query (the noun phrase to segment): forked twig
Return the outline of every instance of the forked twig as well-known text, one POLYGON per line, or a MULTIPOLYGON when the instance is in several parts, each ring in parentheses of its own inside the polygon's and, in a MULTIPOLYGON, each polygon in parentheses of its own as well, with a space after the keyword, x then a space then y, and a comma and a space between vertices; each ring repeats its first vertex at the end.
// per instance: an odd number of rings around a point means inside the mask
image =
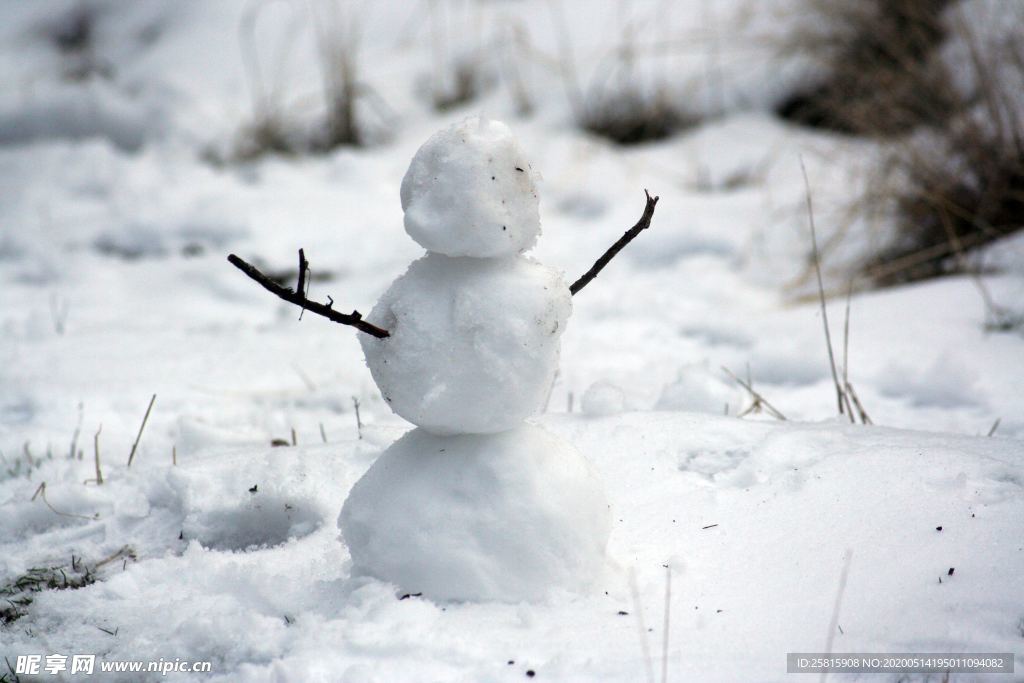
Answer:
MULTIPOLYGON (((299 263, 298 274, 298 280, 295 292, 305 298, 308 290, 308 284, 307 279, 309 264, 304 255, 304 251, 301 247, 298 252, 299 263)), ((305 309, 304 306, 300 313, 299 319, 301 319, 305 309)))
POLYGON ((645 188, 646 203, 644 211, 638 222, 626 232, 595 262, 593 266, 570 286, 571 295, 575 295, 594 279, 607 264, 630 242, 634 239, 644 230, 650 227, 655 208, 659 199, 658 195, 652 198, 645 188))
POLYGON ((355 309, 350 315, 333 310, 331 302, 325 305, 308 299, 305 294, 308 263, 300 249, 300 271, 296 290, 282 286, 250 264, 234 254, 228 255, 228 261, 251 279, 276 296, 292 304, 340 324, 352 326, 362 332, 381 339, 389 337, 389 332, 362 319, 362 315, 355 309))

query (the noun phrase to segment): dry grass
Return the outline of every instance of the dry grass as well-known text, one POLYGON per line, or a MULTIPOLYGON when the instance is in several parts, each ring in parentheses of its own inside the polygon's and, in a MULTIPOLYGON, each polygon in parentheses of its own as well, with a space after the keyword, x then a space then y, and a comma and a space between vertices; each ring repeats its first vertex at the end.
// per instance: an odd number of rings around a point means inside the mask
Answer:
POLYGON ((100 579, 99 573, 105 567, 122 559, 122 570, 129 560, 135 561, 137 557, 134 548, 126 545, 105 558, 90 564, 72 554, 70 562, 57 565, 48 565, 30 568, 24 574, 11 578, 0 584, 0 624, 9 624, 25 616, 37 593, 49 590, 73 590, 86 587, 100 579))
POLYGON ((0 624, 8 624, 24 616, 28 607, 34 600, 34 594, 47 590, 61 590, 82 588, 95 582, 96 578, 93 570, 80 559, 73 556, 70 565, 35 567, 29 569, 23 575, 15 577, 0 586, 0 624))
MULTIPOLYGON (((822 66, 822 78, 810 87, 787 98, 777 110, 784 118, 805 125, 882 140, 884 157, 861 208, 866 213, 883 208, 895 218, 896 232, 881 250, 861 264, 861 273, 876 285, 885 286, 958 272, 978 273, 968 253, 1024 227, 1024 28, 1008 41, 980 35, 976 19, 964 14, 965 3, 954 0, 810 0, 812 28, 797 31, 789 49, 804 51, 822 66)), ((1008 3, 1000 12, 1007 25, 1024 27, 1024 6, 1008 3)), ((978 280, 990 312, 997 309, 978 280)))
POLYGON ((31 480, 33 472, 39 469, 45 460, 53 460, 52 450, 48 449, 45 457, 38 457, 33 455, 31 450, 30 443, 27 441, 23 444, 22 455, 18 457, 9 458, 0 451, 0 466, 4 467, 0 478, 14 478, 23 476, 31 480))
POLYGON ((96 26, 101 17, 103 7, 93 4, 77 3, 60 12, 56 13, 43 30, 49 40, 59 53, 61 57, 62 76, 68 81, 85 81, 92 78, 111 79, 114 75, 114 67, 96 53, 96 26))
POLYGON ((742 380, 726 367, 722 366, 722 370, 734 381, 746 391, 750 396, 752 401, 750 405, 738 413, 737 417, 742 418, 749 414, 758 414, 763 411, 782 422, 788 419, 778 410, 761 394, 753 388, 753 381, 750 375, 750 370, 748 365, 747 370, 747 381, 742 380))
POLYGON ((670 103, 667 97, 660 93, 649 95, 634 87, 622 86, 621 88, 598 91, 588 97, 584 109, 578 117, 580 126, 586 131, 622 145, 636 144, 664 139, 681 130, 695 126, 702 120, 699 116, 681 111, 670 103))
POLYGON ((948 75, 934 57, 935 49, 947 36, 940 17, 950 0, 809 0, 807 23, 795 32, 788 49, 809 54, 821 65, 822 77, 805 89, 795 92, 778 105, 777 112, 784 118, 800 124, 844 133, 889 136, 905 133, 924 123, 939 125, 956 107, 945 85, 948 75))
POLYGON ((895 196, 894 200, 901 229, 898 240, 865 267, 865 271, 876 283, 884 285, 912 281, 953 272, 969 271, 972 267, 964 256, 966 252, 1005 236, 1024 227, 1024 150, 1017 143, 986 134, 973 125, 957 124, 942 141, 944 155, 937 158, 929 149, 906 145, 906 155, 893 156, 886 173, 898 174, 906 183, 895 196))
POLYGON ((437 112, 444 112, 464 106, 477 100, 487 88, 491 80, 482 71, 478 62, 467 59, 453 61, 450 67, 450 77, 446 79, 437 79, 431 95, 432 105, 437 112))
POLYGON ((330 150, 340 146, 359 146, 365 144, 366 140, 358 119, 356 105, 361 93, 358 77, 357 61, 360 36, 360 26, 354 14, 342 13, 336 2, 324 2, 322 14, 314 12, 314 20, 326 111, 326 119, 322 137, 314 141, 314 147, 322 151, 330 150))
POLYGON ((568 99, 578 126, 583 130, 621 145, 630 145, 660 140, 700 123, 704 117, 695 111, 689 111, 669 95, 667 76, 659 68, 648 74, 638 63, 640 59, 653 59, 656 55, 648 49, 641 50, 640 46, 649 40, 648 32, 652 30, 651 24, 657 18, 642 20, 624 20, 619 41, 611 49, 584 87, 575 64, 568 19, 560 2, 551 0, 549 6, 559 48, 559 66, 568 99))
MULTIPOLYGON (((501 55, 504 47, 501 40, 490 41, 485 38, 488 28, 488 21, 484 3, 470 3, 463 5, 433 1, 427 4, 432 63, 429 90, 429 98, 434 111, 443 112, 465 106, 477 100, 497 83, 494 55, 501 55)), ((507 30, 513 27, 503 26, 507 30)))
POLYGON ((292 7, 280 44, 274 54, 261 58, 259 53, 267 50, 257 38, 256 29, 259 22, 269 20, 260 16, 272 4, 266 0, 252 0, 243 13, 239 25, 239 42, 248 85, 252 96, 252 117, 241 128, 230 149, 223 153, 208 149, 204 157, 216 164, 251 161, 268 154, 295 156, 328 153, 340 147, 359 147, 375 144, 388 138, 398 118, 375 90, 360 77, 359 57, 361 33, 360 13, 342 7, 338 0, 318 0, 308 4, 309 16, 301 15, 301 5, 292 7), (321 112, 311 120, 303 111, 309 99, 305 93, 291 93, 286 85, 283 66, 287 63, 299 30, 307 17, 312 27, 320 81, 321 112))
MULTIPOLYGON (((1024 41, 1010 41, 1001 45, 982 44, 964 18, 954 12, 951 21, 969 55, 959 67, 971 86, 966 89, 948 88, 958 96, 957 112, 942 127, 927 128, 901 142, 888 157, 880 186, 892 189, 891 202, 900 227, 897 240, 864 268, 877 284, 894 284, 955 272, 978 273, 967 253, 1024 228, 1024 97, 1020 88, 1024 83, 1024 41)), ((1024 8, 1007 8, 1006 19, 1024 27, 1024 8)), ((980 284, 991 314, 996 307, 980 284)))

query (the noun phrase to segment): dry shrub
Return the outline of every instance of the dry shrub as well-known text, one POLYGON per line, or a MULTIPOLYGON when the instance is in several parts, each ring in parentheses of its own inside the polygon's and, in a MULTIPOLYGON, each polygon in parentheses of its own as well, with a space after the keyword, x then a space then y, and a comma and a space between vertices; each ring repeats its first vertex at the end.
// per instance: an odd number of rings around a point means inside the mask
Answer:
POLYGON ((952 124, 939 135, 924 136, 902 146, 903 154, 894 154, 883 173, 896 176, 897 190, 892 198, 900 230, 892 244, 865 267, 865 272, 878 284, 885 285, 901 283, 971 269, 964 254, 1024 227, 1024 151, 1019 120, 1013 130, 1001 132, 972 117, 966 117, 952 124))
POLYGON ((496 84, 495 56, 501 53, 502 44, 499 39, 485 39, 489 26, 500 27, 499 21, 489 19, 484 2, 464 4, 439 2, 435 1, 428 3, 429 35, 432 58, 431 73, 424 88, 435 111, 444 112, 464 106, 475 101, 496 84))
POLYGON ((357 117, 356 104, 359 94, 356 60, 358 43, 355 29, 341 30, 335 26, 322 29, 317 33, 324 98, 327 113, 323 137, 316 141, 318 148, 329 150, 339 146, 359 146, 365 142, 357 117))
POLYGON ((698 115, 685 112, 674 106, 663 93, 648 94, 636 87, 625 85, 619 88, 597 92, 587 97, 583 109, 578 116, 580 125, 584 130, 622 145, 636 144, 664 139, 681 130, 697 125, 702 120, 698 115))
MULTIPOLYGON (((972 271, 967 252, 1024 228, 1024 42, 1019 31, 1004 40, 978 36, 970 22, 954 8, 946 17, 960 48, 959 59, 948 67, 956 71, 957 83, 947 82, 945 92, 956 99, 956 111, 939 127, 925 127, 895 147, 882 171, 883 185, 893 188, 892 201, 899 227, 897 238, 864 269, 876 283, 885 285, 921 279, 952 272, 972 271)), ((1003 20, 1024 28, 1024 8, 1007 8, 1003 20)))
POLYGON ((941 19, 943 10, 951 4, 950 0, 809 0, 806 19, 794 32, 785 49, 810 55, 819 66, 822 75, 805 89, 793 93, 778 105, 776 111, 783 118, 800 124, 844 133, 889 136, 907 132, 922 124, 940 125, 958 104, 945 87, 948 77, 934 56, 947 34, 941 19))
POLYGON ((279 69, 287 58, 301 17, 295 14, 291 19, 293 24, 282 31, 284 43, 269 65, 262 64, 257 53, 256 25, 263 10, 272 4, 269 0, 254 0, 244 10, 239 27, 239 38, 248 81, 253 99, 253 117, 240 131, 231 150, 222 156, 212 152, 207 155, 214 162, 253 160, 266 154, 293 155, 322 154, 344 146, 367 146, 386 139, 397 118, 372 87, 360 79, 358 64, 360 33, 359 16, 355 13, 342 11, 335 0, 322 0, 309 5, 317 56, 316 65, 321 75, 323 114, 311 121, 303 119, 290 101, 302 99, 287 97, 279 69), (279 79, 268 83, 264 77, 264 68, 276 69, 279 79))
POLYGON ((894 217, 895 231, 884 247, 860 266, 862 273, 877 285, 884 286, 957 272, 975 271, 967 253, 1024 227, 1024 6, 1018 3, 993 4, 995 22, 984 26, 976 0, 809 0, 813 27, 798 30, 789 49, 802 50, 819 64, 822 76, 812 87, 788 97, 778 108, 778 114, 797 123, 881 140, 883 161, 859 210, 868 213, 882 208, 894 217), (999 23, 1016 30, 993 28, 999 23))
POLYGON ((560 70, 568 99, 578 126, 585 131, 623 145, 636 144, 663 139, 701 122, 704 117, 698 112, 688 110, 671 96, 661 51, 641 46, 646 39, 646 33, 657 17, 636 18, 625 21, 621 28, 621 39, 599 63, 592 73, 586 88, 582 87, 573 55, 569 26, 563 9, 559 3, 552 2, 550 6, 559 49, 560 70))
POLYGON ((447 79, 437 79, 431 95, 432 105, 436 111, 443 112, 458 108, 477 100, 487 88, 492 79, 488 78, 481 70, 478 62, 470 59, 460 59, 453 62, 450 67, 450 73, 447 79))
POLYGON ((49 37, 62 58, 62 69, 64 78, 71 81, 84 81, 94 77, 109 79, 114 76, 114 67, 96 53, 96 25, 104 8, 96 3, 79 3, 56 15, 48 28, 49 37))

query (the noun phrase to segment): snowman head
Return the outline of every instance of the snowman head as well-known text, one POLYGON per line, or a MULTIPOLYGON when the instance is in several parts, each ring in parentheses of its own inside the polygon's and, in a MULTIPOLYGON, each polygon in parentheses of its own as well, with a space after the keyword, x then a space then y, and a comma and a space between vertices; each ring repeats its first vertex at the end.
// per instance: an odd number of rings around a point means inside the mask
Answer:
POLYGON ((535 182, 539 178, 525 159, 510 129, 505 124, 479 116, 466 119, 433 135, 416 153, 402 182, 401 196, 406 232, 419 244, 430 251, 453 257, 464 256, 485 258, 515 255, 532 247, 540 233, 539 200, 535 182))

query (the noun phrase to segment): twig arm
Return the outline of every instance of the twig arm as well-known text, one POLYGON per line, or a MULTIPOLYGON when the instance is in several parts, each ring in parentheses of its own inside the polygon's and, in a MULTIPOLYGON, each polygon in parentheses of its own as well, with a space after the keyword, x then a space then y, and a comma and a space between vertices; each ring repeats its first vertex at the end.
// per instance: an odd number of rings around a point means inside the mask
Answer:
POLYGON ((659 199, 657 195, 653 199, 645 189, 646 203, 645 208, 640 220, 621 237, 595 262, 593 266, 570 286, 571 295, 575 295, 594 279, 607 264, 630 242, 644 230, 650 227, 656 205, 659 199))
MULTIPOLYGON (((306 276, 307 278, 309 264, 304 255, 304 251, 301 247, 298 252, 299 263, 298 272, 298 281, 295 290, 295 292, 305 298, 307 290, 306 276)), ((305 307, 303 306, 302 312, 300 312, 299 320, 301 320, 305 307)))
POLYGON ((325 305, 307 298, 303 293, 308 267, 304 254, 300 251, 299 291, 294 291, 275 282, 252 265, 234 254, 228 255, 228 261, 251 279, 276 296, 303 309, 338 323, 354 327, 362 332, 381 339, 389 337, 389 332, 362 319, 362 315, 355 309, 350 315, 333 310, 330 304, 325 305))

